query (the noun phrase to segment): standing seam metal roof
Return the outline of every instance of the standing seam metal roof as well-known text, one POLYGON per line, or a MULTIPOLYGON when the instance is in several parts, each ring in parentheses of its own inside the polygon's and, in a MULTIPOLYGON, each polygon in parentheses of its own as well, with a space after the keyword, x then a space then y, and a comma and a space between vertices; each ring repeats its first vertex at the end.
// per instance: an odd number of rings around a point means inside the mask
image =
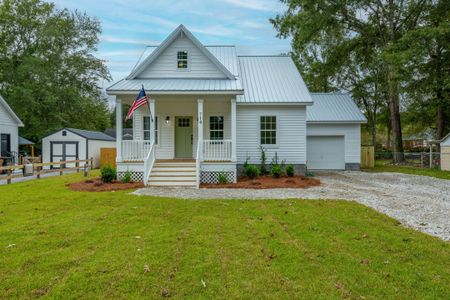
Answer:
POLYGON ((314 104, 307 108, 307 122, 353 122, 364 123, 367 121, 365 117, 353 100, 349 94, 339 93, 311 93, 314 104))
POLYGON ((300 74, 291 57, 287 56, 238 56, 241 78, 244 90, 244 95, 238 96, 237 101, 240 103, 294 103, 299 102, 312 103, 313 101, 307 88, 300 74))

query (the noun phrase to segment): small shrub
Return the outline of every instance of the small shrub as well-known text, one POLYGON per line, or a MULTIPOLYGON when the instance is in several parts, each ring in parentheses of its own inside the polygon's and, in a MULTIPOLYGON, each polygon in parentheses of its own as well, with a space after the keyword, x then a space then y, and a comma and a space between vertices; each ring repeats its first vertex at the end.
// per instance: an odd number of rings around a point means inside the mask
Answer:
POLYGON ((271 176, 275 178, 280 178, 282 174, 282 169, 280 165, 278 164, 273 164, 271 167, 270 172, 271 176))
POLYGON ((112 167, 108 165, 105 166, 101 168, 101 180, 105 183, 111 183, 112 181, 116 179, 116 170, 112 167))
POLYGON ((266 154, 265 150, 261 145, 260 148, 260 173, 261 175, 265 175, 267 174, 266 161, 266 154))
POLYGON ((286 168, 286 172, 287 176, 292 177, 293 177, 295 172, 294 167, 292 164, 289 164, 286 168))
POLYGON ((245 166, 244 169, 244 175, 251 179, 258 177, 259 173, 259 171, 257 167, 255 165, 251 164, 247 164, 246 168, 245 166))
POLYGON ((132 173, 129 171, 125 172, 125 173, 121 180, 122 183, 130 183, 132 180, 132 173))
POLYGON ((219 173, 218 178, 218 183, 221 184, 226 184, 228 183, 228 179, 226 175, 227 174, 221 173, 219 173))

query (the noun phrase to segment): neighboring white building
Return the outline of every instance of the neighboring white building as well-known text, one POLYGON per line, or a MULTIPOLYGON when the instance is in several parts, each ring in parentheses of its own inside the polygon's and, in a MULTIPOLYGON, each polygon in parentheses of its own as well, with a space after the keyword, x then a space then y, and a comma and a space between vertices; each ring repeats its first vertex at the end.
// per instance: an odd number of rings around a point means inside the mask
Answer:
POLYGON ((18 139, 19 141, 18 127, 23 127, 24 125, 22 122, 13 111, 1 95, 0 96, 0 158, 8 158, 14 160, 12 161, 18 163, 18 139))
MULTIPOLYGON (((76 129, 72 128, 64 128, 47 136, 42 139, 42 158, 44 163, 62 161, 83 160, 93 158, 95 168, 99 167, 100 157, 100 148, 114 148, 116 144, 115 139, 101 132, 76 129)), ((66 166, 69 167, 74 167, 74 163, 66 166)))
POLYGON ((234 46, 204 46, 181 24, 173 33, 124 79, 107 88, 107 94, 116 96, 116 130, 122 132, 122 104, 132 104, 143 85, 150 100, 149 105, 136 111, 133 116, 133 141, 122 141, 122 134, 117 134, 117 168, 119 177, 127 171, 131 171, 135 180, 139 179, 150 185, 197 185, 201 182, 214 182, 220 173, 226 174, 230 180, 235 180, 245 161, 258 164, 260 160, 260 147, 265 148, 268 163, 277 155, 279 159, 293 164, 299 174, 304 172, 307 166, 312 169, 358 169, 360 161, 360 124, 367 120, 347 94, 310 94, 292 59, 288 56, 238 56, 234 46))
POLYGON ((450 133, 440 141, 441 161, 441 170, 443 170, 450 171, 450 133))

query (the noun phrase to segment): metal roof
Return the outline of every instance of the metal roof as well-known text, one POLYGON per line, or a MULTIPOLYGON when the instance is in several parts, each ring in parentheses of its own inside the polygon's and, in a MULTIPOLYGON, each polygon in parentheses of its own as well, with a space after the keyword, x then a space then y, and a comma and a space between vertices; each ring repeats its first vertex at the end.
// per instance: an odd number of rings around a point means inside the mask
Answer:
POLYGON ((20 136, 19 136, 18 140, 18 144, 21 145, 33 145, 35 144, 31 141, 27 139, 20 136))
POLYGON ((307 88, 298 70, 290 56, 238 56, 241 78, 244 90, 244 95, 238 97, 236 102, 243 103, 297 103, 299 102, 312 104, 313 101, 307 88))
POLYGON ((114 92, 136 92, 140 90, 143 84, 145 86, 145 90, 150 94, 155 94, 167 92, 167 93, 178 92, 194 92, 198 93, 203 92, 229 92, 235 94, 242 93, 242 86, 240 80, 218 79, 188 79, 184 78, 180 79, 172 79, 132 79, 130 80, 124 79, 116 83, 108 88, 106 92, 114 94, 114 92))
POLYGON ((339 93, 311 93, 312 99, 314 100, 314 104, 307 108, 307 122, 346 122, 365 123, 367 120, 355 103, 349 94, 339 93))
POLYGON ((73 128, 65 128, 65 129, 74 133, 78 135, 87 139, 96 140, 111 141, 115 141, 115 138, 112 137, 102 132, 85 130, 73 128))
POLYGON ((234 76, 239 76, 239 71, 237 54, 235 46, 206 46, 204 47, 226 67, 234 76))
POLYGON ((0 105, 4 107, 5 110, 17 124, 20 127, 24 127, 24 125, 17 115, 15 113, 8 104, 4 98, 0 95, 0 105))

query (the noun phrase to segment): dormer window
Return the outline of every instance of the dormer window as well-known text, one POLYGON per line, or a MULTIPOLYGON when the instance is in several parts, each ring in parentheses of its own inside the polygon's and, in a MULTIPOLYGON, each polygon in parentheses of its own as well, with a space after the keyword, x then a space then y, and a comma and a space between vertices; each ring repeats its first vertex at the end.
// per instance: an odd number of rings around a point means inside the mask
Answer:
POLYGON ((177 54, 177 68, 180 69, 188 69, 188 52, 186 51, 178 51, 177 54))

